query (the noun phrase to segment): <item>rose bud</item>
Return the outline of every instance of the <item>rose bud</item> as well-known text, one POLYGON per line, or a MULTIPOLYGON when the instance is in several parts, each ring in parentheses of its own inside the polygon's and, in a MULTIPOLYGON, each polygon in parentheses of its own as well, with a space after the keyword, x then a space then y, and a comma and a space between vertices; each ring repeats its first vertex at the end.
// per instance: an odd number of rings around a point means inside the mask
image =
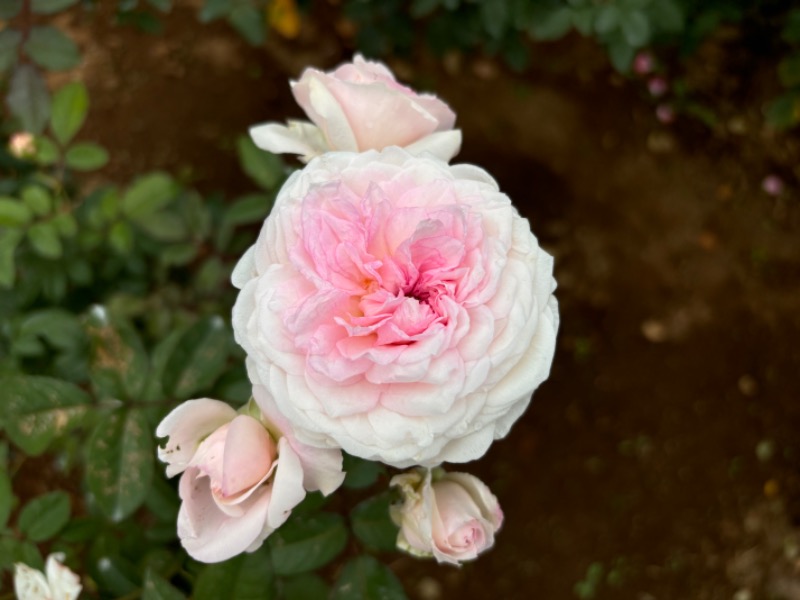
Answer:
POLYGON ((321 490, 325 495, 336 489, 343 479, 340 451, 308 448, 295 440, 290 428, 280 415, 271 414, 269 407, 274 405, 264 389, 254 390, 258 394, 264 415, 250 402, 241 415, 226 403, 209 399, 190 400, 180 405, 162 420, 156 432, 159 437, 169 437, 168 443, 158 451, 160 459, 167 463, 167 476, 183 473, 178 490, 183 502, 178 517, 178 534, 184 547, 191 556, 203 562, 220 562, 243 552, 256 550, 268 535, 286 521, 294 507, 305 497, 306 491, 321 490))
POLYGON ((455 115, 451 109, 434 95, 420 94, 396 81, 391 71, 383 63, 367 61, 360 55, 356 55, 352 63, 345 63, 331 72, 324 72, 311 68, 305 70, 299 80, 291 83, 293 95, 312 122, 292 121, 286 127, 275 122, 252 127, 250 133, 256 145, 270 152, 300 154, 304 161, 327 151, 341 150, 358 152, 400 145, 413 154, 429 152, 444 160, 452 158, 460 148, 461 132, 453 129, 455 115))
POLYGON ((664 95, 667 91, 669 87, 667 81, 662 76, 656 76, 649 79, 647 85, 649 93, 654 97, 658 98, 664 95))
POLYGON ((473 559, 493 546, 495 532, 502 526, 503 514, 497 500, 486 485, 474 476, 464 473, 446 473, 441 469, 428 470, 416 469, 407 473, 395 476, 389 485, 399 487, 403 496, 402 504, 391 506, 391 518, 400 528, 397 544, 399 548, 413 555, 423 557, 434 557, 438 562, 454 564, 473 559))
POLYGON ((653 71, 655 64, 653 56, 650 52, 644 51, 640 51, 635 57, 633 63, 633 71, 638 75, 646 75, 653 71))

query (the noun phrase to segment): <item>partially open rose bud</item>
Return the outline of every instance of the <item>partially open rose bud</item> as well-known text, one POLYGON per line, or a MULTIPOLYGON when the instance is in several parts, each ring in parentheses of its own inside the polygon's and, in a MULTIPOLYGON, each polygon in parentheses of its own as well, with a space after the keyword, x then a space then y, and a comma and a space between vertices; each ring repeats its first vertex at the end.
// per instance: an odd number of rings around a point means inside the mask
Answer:
POLYGON ((300 154, 306 160, 328 151, 346 151, 361 152, 372 149, 378 150, 391 146, 399 146, 414 154, 428 152, 444 160, 452 158, 460 149, 461 133, 453 128, 455 115, 448 105, 434 95, 421 94, 397 82, 391 71, 382 63, 365 60, 362 56, 356 55, 352 63, 344 63, 329 73, 310 68, 306 69, 298 81, 292 82, 292 92, 312 123, 291 120, 287 126, 271 123, 253 127, 250 132, 256 145, 271 152, 300 154))
POLYGON ((428 470, 417 469, 394 477, 390 485, 400 487, 403 497, 403 503, 392 507, 391 517, 400 528, 397 547, 415 556, 434 557, 439 562, 458 564, 462 561, 475 559, 477 555, 493 546, 495 532, 502 526, 503 514, 496 498, 485 484, 475 477, 465 473, 446 473, 440 469, 428 470))
MULTIPOLYGON (((306 490, 320 490, 328 494, 342 482, 341 453, 337 450, 323 450, 308 448, 294 440, 291 430, 281 418, 269 419, 250 404, 241 415, 227 404, 210 398, 186 401, 170 413, 159 425, 156 435, 169 438, 167 445, 159 450, 159 458, 167 464, 168 477, 183 472, 179 492, 183 501, 178 518, 178 533, 182 543, 191 556, 205 562, 219 562, 243 552, 256 550, 268 535, 287 520, 292 510, 305 496, 306 490)), ((260 398, 261 406, 272 407, 270 396, 260 398)))

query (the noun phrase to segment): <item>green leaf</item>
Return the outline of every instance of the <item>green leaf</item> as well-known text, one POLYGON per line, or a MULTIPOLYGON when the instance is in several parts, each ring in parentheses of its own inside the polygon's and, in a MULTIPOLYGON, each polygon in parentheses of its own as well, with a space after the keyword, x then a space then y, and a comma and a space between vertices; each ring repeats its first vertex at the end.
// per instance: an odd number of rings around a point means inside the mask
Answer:
POLYGON ((200 574, 194 587, 193 600, 219 600, 223 598, 228 598, 240 600, 269 600, 274 598, 273 588, 274 584, 272 571, 269 567, 268 558, 265 547, 253 553, 243 554, 223 562, 207 566, 200 574))
POLYGON ((572 10, 567 7, 561 7, 551 10, 548 9, 536 12, 530 27, 530 32, 533 38, 538 40, 547 41, 556 40, 561 38, 569 32, 572 27, 572 10))
POLYGON ((608 4, 602 6, 597 9, 594 24, 594 29, 597 34, 604 35, 614 30, 618 27, 620 19, 620 9, 614 4, 608 4))
POLYGON ((169 582, 149 568, 148 568, 145 574, 144 584, 141 598, 144 600, 181 600, 185 599, 185 595, 175 588, 169 582))
POLYGON ((174 181, 167 173, 156 172, 138 178, 126 191, 121 200, 122 213, 133 220, 140 220, 144 217, 155 213, 166 206, 176 197, 177 187, 174 181))
POLYGON ((24 188, 22 192, 22 200, 37 216, 48 216, 53 209, 53 200, 48 190, 39 186, 33 185, 29 185, 24 188))
POLYGON ((33 219, 33 213, 29 207, 18 200, 13 198, 4 197, 0 197, 0 226, 13 227, 20 227, 28 224, 33 219))
POLYGON ((0 3, 0 19, 10 19, 16 16, 20 11, 22 7, 23 0, 4 0, 4 2, 0 3))
POLYGON ((107 310, 103 306, 95 305, 89 312, 86 322, 86 331, 91 342, 90 377, 97 396, 139 401, 148 376, 149 360, 139 336, 130 324, 123 320, 109 318, 107 310))
POLYGON ((7 523, 15 502, 15 498, 13 492, 9 475, 5 465, 0 471, 0 530, 5 529, 7 523))
POLYGON ((765 106, 763 111, 768 124, 773 127, 779 129, 784 129, 792 127, 796 125, 800 122, 800 95, 796 92, 789 92, 780 96, 765 106))
POLYGON ((58 308, 47 308, 26 314, 19 327, 19 337, 41 337, 45 339, 53 346, 62 350, 80 348, 86 343, 87 339, 79 320, 74 313, 58 308))
POLYGON ((232 8, 232 0, 206 0, 198 15, 199 20, 204 23, 220 18, 229 14, 232 8))
POLYGON ((781 61, 778 66, 778 73, 782 84, 786 87, 800 86, 800 53, 795 53, 781 61))
POLYGON ((70 213, 64 212, 65 213, 60 213, 53 217, 52 221, 55 226, 62 237, 67 238, 72 238, 77 234, 78 226, 74 216, 70 213))
POLYGON ((177 242, 185 240, 189 237, 189 232, 182 218, 178 215, 168 210, 164 210, 151 214, 142 216, 136 219, 137 226, 154 239, 163 242, 177 242))
POLYGON ((67 145, 83 125, 88 111, 89 101, 87 90, 82 82, 73 82, 62 87, 54 94, 51 110, 50 125, 55 137, 63 147, 67 145))
POLYGON ((74 145, 67 150, 65 158, 68 166, 73 169, 79 171, 91 171, 99 169, 106 165, 109 159, 108 152, 100 145, 90 142, 82 142, 74 145))
POLYGON ((0 288, 11 288, 14 284, 16 272, 15 261, 15 252, 18 245, 24 236, 22 231, 14 229, 0 228, 0 288))
POLYGON ((27 232, 28 239, 31 245, 36 252, 43 257, 53 259, 61 257, 63 251, 63 247, 56 227, 51 221, 37 223, 30 227, 27 232))
POLYGON ((153 474, 153 457, 154 447, 149 425, 143 411, 135 409, 128 410, 122 409, 107 414, 97 423, 88 442, 86 474, 86 483, 101 510, 115 522, 119 522, 134 512, 146 498, 153 474))
POLYGON ((329 594, 329 590, 328 586, 320 576, 312 573, 308 573, 298 576, 284 579, 281 583, 281 593, 280 597, 284 600, 318 600, 328 598, 329 594))
POLYGON ((12 76, 9 90, 6 97, 6 102, 12 114, 19 119, 22 127, 26 131, 36 134, 41 133, 49 117, 50 105, 50 97, 46 85, 38 71, 30 64, 19 64, 15 69, 12 76))
POLYGON ((274 154, 265 151, 258 148, 248 136, 240 136, 237 141, 237 150, 242 168, 257 184, 268 190, 274 190, 283 178, 283 164, 280 158, 274 154))
POLYGON ((180 399, 190 398, 193 394, 209 387, 217 378, 225 368, 230 347, 230 333, 219 316, 202 319, 183 334, 169 358, 165 370, 163 384, 165 393, 173 398, 180 399))
POLYGON ((258 46, 263 44, 266 38, 265 17, 263 10, 259 11, 256 7, 248 4, 235 6, 228 15, 228 21, 247 42, 254 46, 258 46))
POLYGON ((343 550, 347 543, 348 533, 343 520, 339 515, 328 513, 318 513, 311 516, 301 518, 295 517, 282 526, 268 538, 274 572, 278 575, 294 575, 314 570, 327 564, 343 550))
POLYGON ((162 12, 167 13, 172 9, 172 0, 148 0, 149 4, 158 10, 162 12))
POLYGON ((36 545, 26 540, 19 540, 9 537, 0 537, 0 565, 9 566, 17 562, 20 562, 37 569, 43 569, 44 563, 36 545))
POLYGON ((628 44, 634 48, 638 48, 645 45, 649 42, 651 33, 650 28, 650 24, 645 14, 640 11, 637 10, 629 12, 623 13, 621 19, 622 32, 628 44))
POLYGON ((502 37, 506 29, 509 18, 508 7, 506 1, 495 0, 490 2, 483 2, 479 4, 484 30, 493 38, 498 39, 502 37))
POLYGON ((51 539, 68 523, 70 515, 70 499, 68 493, 61 491, 55 491, 37 497, 29 501, 21 510, 18 522, 19 529, 30 541, 39 542, 51 539))
POLYGON ((398 528, 391 519, 389 509, 393 495, 390 491, 365 500, 354 507, 350 514, 353 533, 366 547, 381 551, 391 552, 396 550, 398 528))
POLYGON ((627 42, 622 36, 618 36, 611 39, 608 45, 609 58, 612 64, 619 72, 624 73, 628 72, 634 57, 636 49, 627 43, 627 42))
POLYGON ((37 163, 41 165, 47 166, 55 164, 60 158, 60 151, 54 142, 48 136, 38 136, 35 141, 36 152, 34 157, 37 163))
POLYGON ((346 477, 344 481, 344 487, 351 489, 363 489, 368 487, 375 483, 379 476, 385 472, 385 468, 381 463, 373 461, 368 461, 360 458, 345 454, 343 468, 346 473, 346 477))
POLYGON ((134 238, 132 229, 125 221, 119 221, 114 223, 109 231, 109 241, 112 247, 123 256, 129 254, 133 248, 134 238))
POLYGON ((656 26, 660 31, 678 34, 684 31, 685 25, 685 16, 682 6, 675 0, 660 0, 650 4, 648 8, 650 12, 650 23, 656 26))
POLYGON ((18 47, 22 39, 22 32, 12 29, 5 29, 0 32, 0 71, 4 71, 10 68, 16 62, 18 53, 18 47))
POLYGON ((225 249, 230 242, 234 227, 241 225, 260 222, 265 219, 272 207, 273 201, 272 197, 266 194, 250 194, 240 198, 227 208, 223 216, 221 225, 216 231, 215 244, 218 249, 225 249))
POLYGON ((401 584, 391 570, 371 556, 360 556, 346 563, 330 595, 330 600, 405 600, 406 596, 401 584))
POLYGON ((781 35, 784 41, 792 44, 800 42, 800 9, 794 9, 789 12, 785 18, 784 25, 781 35))
POLYGON ((79 0, 32 0, 31 7, 34 13, 43 14, 51 14, 62 10, 76 4, 79 0))
POLYGON ((14 375, 0 378, 0 388, 4 393, 3 403, 0 409, 8 437, 28 454, 35 456, 42 454, 55 439, 73 428, 82 424, 91 407, 90 397, 82 390, 69 382, 47 377, 14 375))
POLYGON ((37 26, 32 29, 24 45, 25 52, 40 66, 46 69, 57 71, 72 69, 80 63, 80 56, 77 45, 59 30, 50 26, 37 26))

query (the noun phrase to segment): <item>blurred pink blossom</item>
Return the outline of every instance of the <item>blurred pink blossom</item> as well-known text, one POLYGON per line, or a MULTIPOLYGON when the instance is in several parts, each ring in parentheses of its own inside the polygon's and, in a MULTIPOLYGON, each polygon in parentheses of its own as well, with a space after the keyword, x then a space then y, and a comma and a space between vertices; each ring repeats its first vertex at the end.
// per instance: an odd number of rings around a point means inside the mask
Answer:
POLYGON ((649 93, 654 97, 658 98, 662 96, 666 93, 669 88, 669 86, 665 78, 660 76, 654 76, 649 79, 647 85, 649 93))
POLYGON ((633 71, 638 75, 646 75, 652 72, 655 65, 655 61, 653 55, 647 51, 640 51, 633 60, 633 71))
POLYGON ((774 174, 770 174, 763 179, 761 186, 763 191, 772 196, 779 196, 783 191, 785 186, 783 180, 778 176, 774 174))

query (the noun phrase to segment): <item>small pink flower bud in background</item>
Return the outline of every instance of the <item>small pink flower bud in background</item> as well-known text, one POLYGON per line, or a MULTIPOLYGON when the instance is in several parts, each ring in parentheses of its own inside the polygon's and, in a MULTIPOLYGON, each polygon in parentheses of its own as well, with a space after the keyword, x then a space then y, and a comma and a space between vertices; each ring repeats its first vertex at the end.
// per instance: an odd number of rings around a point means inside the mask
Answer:
POLYGON ((34 136, 27 132, 19 132, 12 135, 9 142, 8 147, 12 155, 18 158, 27 158, 33 156, 36 150, 34 136))
POLYGON ((672 106, 668 104, 662 103, 657 106, 655 111, 657 119, 662 123, 667 124, 672 123, 675 119, 675 112, 672 106))
POLYGON ((784 182, 780 177, 774 174, 770 174, 763 179, 761 186, 763 191, 772 196, 780 196, 784 189, 784 182))
POLYGON ((635 74, 643 76, 652 72, 655 65, 655 61, 653 55, 647 51, 640 51, 633 60, 633 70, 635 74))
POLYGON ((485 484, 475 477, 466 473, 445 473, 442 469, 417 469, 395 476, 389 485, 400 487, 404 502, 391 508, 392 519, 400 528, 397 542, 398 548, 415 556, 436 558, 437 562, 459 565, 461 561, 476 559, 477 555, 491 548, 494 542, 494 534, 502 525, 503 513, 496 498, 485 484))
POLYGON ((667 91, 669 87, 667 81, 663 77, 659 76, 654 76, 649 79, 647 85, 649 93, 654 97, 658 98, 664 95, 667 91))

